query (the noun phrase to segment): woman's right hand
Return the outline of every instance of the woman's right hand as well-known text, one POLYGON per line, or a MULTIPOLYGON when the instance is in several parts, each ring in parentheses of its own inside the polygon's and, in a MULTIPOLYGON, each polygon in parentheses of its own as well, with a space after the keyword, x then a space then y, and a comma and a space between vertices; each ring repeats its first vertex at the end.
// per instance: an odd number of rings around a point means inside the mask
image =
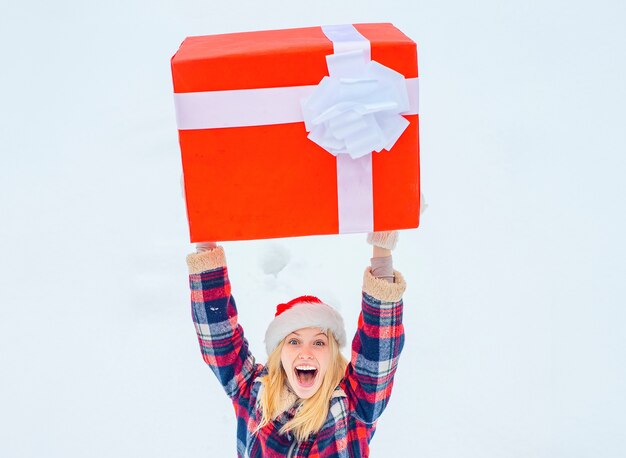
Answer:
POLYGON ((209 251, 217 247, 217 243, 215 242, 198 242, 200 243, 196 243, 196 252, 199 253, 209 251))

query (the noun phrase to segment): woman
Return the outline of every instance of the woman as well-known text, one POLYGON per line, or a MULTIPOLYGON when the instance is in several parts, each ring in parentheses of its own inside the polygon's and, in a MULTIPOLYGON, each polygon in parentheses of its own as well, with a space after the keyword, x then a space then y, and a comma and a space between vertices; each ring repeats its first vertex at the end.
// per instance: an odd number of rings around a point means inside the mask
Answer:
POLYGON ((257 458, 290 457, 369 457, 369 443, 374 433, 377 420, 388 403, 399 356, 405 340, 402 319, 402 295, 406 286, 402 275, 392 268, 391 250, 395 247, 397 232, 368 234, 368 242, 374 246, 371 262, 364 275, 362 306, 356 334, 352 342, 351 362, 346 361, 339 351, 346 341, 343 319, 335 309, 312 296, 302 296, 277 307, 276 315, 267 330, 265 338, 268 360, 265 366, 255 362, 238 321, 237 310, 231 291, 223 248, 213 243, 197 244, 197 252, 187 257, 190 274, 192 313, 203 357, 216 375, 234 405, 237 418, 237 456, 257 458))

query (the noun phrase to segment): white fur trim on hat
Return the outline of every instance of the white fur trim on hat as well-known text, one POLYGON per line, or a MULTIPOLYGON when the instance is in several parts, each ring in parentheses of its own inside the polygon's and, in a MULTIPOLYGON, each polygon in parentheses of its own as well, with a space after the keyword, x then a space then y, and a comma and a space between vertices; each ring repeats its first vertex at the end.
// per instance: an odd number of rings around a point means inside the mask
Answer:
POLYGON ((337 310, 327 304, 310 302, 299 302, 275 317, 268 327, 265 336, 265 343, 268 356, 278 346, 283 339, 291 333, 299 329, 310 327, 318 327, 325 330, 331 330, 341 349, 346 344, 346 336, 344 323, 343 319, 337 310))

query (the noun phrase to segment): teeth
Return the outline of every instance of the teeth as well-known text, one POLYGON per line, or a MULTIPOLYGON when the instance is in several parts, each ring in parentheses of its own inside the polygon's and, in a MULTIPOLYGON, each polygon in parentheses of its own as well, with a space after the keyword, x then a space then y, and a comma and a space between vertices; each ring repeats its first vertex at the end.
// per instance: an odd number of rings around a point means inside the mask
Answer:
POLYGON ((297 366, 296 369, 306 371, 311 371, 316 370, 316 368, 312 366, 297 366))

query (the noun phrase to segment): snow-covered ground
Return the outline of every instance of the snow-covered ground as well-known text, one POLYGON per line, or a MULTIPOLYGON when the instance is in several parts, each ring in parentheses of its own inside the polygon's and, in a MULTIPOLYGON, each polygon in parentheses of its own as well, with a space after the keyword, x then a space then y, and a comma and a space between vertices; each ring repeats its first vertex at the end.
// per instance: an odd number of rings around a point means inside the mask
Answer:
MULTIPOLYGON (((231 405, 201 359, 189 311, 185 256, 191 250, 179 184, 181 171, 168 60, 186 35, 357 22, 392 22, 418 42, 420 63, 422 182, 429 206, 419 230, 402 232, 394 264, 408 279, 405 320, 407 339, 392 398, 372 443, 373 457, 472 458, 617 458, 625 456, 626 315, 624 184, 626 144, 623 125, 626 9, 622 1, 546 1, 542 2, 422 0, 285 2, 279 0, 227 2, 170 1, 60 2, 26 1, 3 5, 0 14, 0 107, 0 457, 233 457, 235 423, 231 405)), ((371 254, 361 235, 225 243, 235 295, 252 349, 263 360, 262 336, 277 303, 305 293, 315 294, 340 307, 354 333, 362 272, 371 254)))

